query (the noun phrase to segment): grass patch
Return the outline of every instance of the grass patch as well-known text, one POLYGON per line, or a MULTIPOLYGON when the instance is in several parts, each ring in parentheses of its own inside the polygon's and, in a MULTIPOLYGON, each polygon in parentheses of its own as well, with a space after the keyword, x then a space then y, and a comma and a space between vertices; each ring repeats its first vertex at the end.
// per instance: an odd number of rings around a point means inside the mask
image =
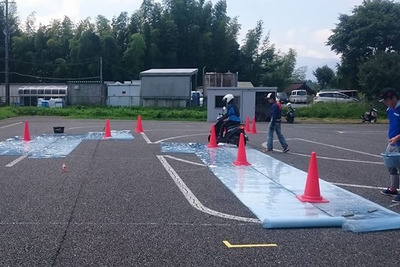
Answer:
MULTIPOLYGON (((25 107, 10 107, 0 107, 0 119, 22 116, 59 116, 71 118, 90 119, 136 119, 138 115, 147 120, 175 120, 198 121, 207 121, 207 111, 205 107, 170 108, 152 107, 119 107, 97 106, 70 106, 63 108, 25 107)), ((355 123, 360 122, 360 117, 365 111, 369 111, 372 105, 378 108, 378 122, 387 122, 386 117, 386 107, 380 103, 371 104, 363 101, 352 103, 318 103, 305 107, 296 108, 296 121, 316 121, 321 123, 350 122, 355 123)), ((283 106, 283 118, 287 111, 286 106, 283 106)))

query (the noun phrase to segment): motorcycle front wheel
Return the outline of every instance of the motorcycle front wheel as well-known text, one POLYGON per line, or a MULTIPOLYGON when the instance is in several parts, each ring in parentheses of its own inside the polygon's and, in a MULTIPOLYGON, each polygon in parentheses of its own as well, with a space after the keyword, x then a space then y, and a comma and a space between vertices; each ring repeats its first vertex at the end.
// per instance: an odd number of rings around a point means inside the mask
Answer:
MULTIPOLYGON (((238 135, 234 135, 230 137, 227 141, 227 143, 233 144, 237 146, 238 148, 239 146, 239 142, 240 140, 238 135)), ((244 138, 244 144, 246 147, 247 140, 246 142, 246 138, 244 138)))

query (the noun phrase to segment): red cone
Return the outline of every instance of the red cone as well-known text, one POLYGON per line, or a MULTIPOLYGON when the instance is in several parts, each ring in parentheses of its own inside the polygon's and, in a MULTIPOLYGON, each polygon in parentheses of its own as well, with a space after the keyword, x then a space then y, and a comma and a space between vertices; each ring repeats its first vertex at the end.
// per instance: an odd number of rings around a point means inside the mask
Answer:
POLYGON ((211 130, 210 138, 209 143, 207 147, 210 148, 216 148, 218 147, 216 139, 215 124, 213 124, 211 130))
POLYGON ((105 131, 104 134, 104 138, 108 138, 111 137, 110 123, 108 118, 106 121, 105 131))
POLYGON ((252 124, 252 128, 250 133, 253 134, 257 134, 256 123, 255 117, 253 117, 252 124))
POLYGON ((252 165, 247 161, 246 150, 245 152, 244 136, 242 132, 240 135, 240 137, 238 151, 237 155, 237 159, 234 163, 233 161, 233 165, 238 166, 247 166, 252 165))
POLYGON ((251 132, 250 127, 249 120, 249 116, 246 117, 245 126, 245 132, 250 133, 251 132))
POLYGON ((325 199, 320 195, 319 180, 318 169, 317 164, 316 153, 312 151, 308 170, 307 179, 304 194, 300 196, 297 195, 296 198, 303 202, 320 203, 325 203, 329 202, 329 201, 325 199))
POLYGON ((31 140, 30 135, 28 122, 26 119, 24 127, 23 141, 29 141, 31 140))
POLYGON ((136 129, 135 131, 138 133, 140 133, 144 132, 143 129, 142 124, 141 115, 138 115, 136 129))

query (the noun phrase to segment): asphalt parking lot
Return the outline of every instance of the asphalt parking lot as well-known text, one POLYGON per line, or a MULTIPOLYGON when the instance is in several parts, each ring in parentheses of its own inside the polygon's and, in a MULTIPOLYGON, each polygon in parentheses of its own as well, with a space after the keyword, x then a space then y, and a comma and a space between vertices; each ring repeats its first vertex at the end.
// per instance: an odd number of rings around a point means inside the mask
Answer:
MULTIPOLYGON (((205 143, 212 124, 203 122, 183 122, 143 121, 144 134, 135 133, 136 121, 111 120, 111 129, 116 130, 132 130, 135 139, 130 141, 102 140, 84 141, 65 158, 53 158, 37 159, 15 156, 0 156, 0 239, 0 266, 324 266, 384 266, 399 264, 398 230, 358 234, 344 231, 340 228, 265 229, 258 223, 240 221, 218 217, 195 208, 179 189, 159 159, 161 155, 204 207, 216 211, 237 216, 256 219, 249 209, 234 196, 194 154, 179 154, 169 155, 160 151, 160 142, 189 142, 205 143), (66 164, 67 173, 62 172, 62 163, 66 164)), ((400 206, 391 204, 391 198, 380 194, 379 189, 388 185, 388 176, 380 155, 386 148, 386 124, 348 124, 344 125, 295 123, 282 125, 282 130, 290 145, 290 152, 286 154, 274 150, 271 156, 299 169, 307 172, 311 152, 317 152, 319 174, 321 178, 396 212, 400 212, 400 206)), ((66 134, 78 134, 104 130, 105 120, 74 120, 52 117, 28 117, 0 120, 0 141, 23 134, 24 120, 29 120, 30 136, 53 134, 53 126, 64 125, 66 134)), ((257 123, 258 133, 249 135, 248 147, 262 150, 266 137, 266 123, 257 123)), ((281 149, 275 137, 274 148, 281 149)))

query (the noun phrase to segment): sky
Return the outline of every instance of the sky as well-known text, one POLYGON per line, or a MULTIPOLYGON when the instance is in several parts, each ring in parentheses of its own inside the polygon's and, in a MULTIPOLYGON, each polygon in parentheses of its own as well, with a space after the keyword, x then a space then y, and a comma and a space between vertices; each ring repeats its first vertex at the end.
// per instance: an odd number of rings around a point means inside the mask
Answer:
MULTIPOLYGON (((297 51, 297 67, 307 66, 307 79, 316 80, 312 73, 317 67, 321 67, 326 64, 333 69, 339 61, 339 56, 330 50, 330 47, 325 45, 327 38, 332 34, 331 30, 335 28, 340 14, 351 15, 354 7, 362 4, 363 0, 226 0, 227 6, 227 15, 232 18, 238 16, 238 23, 242 25, 238 42, 242 42, 248 30, 256 27, 257 21, 262 20, 264 24, 264 36, 269 33, 270 42, 283 53, 287 52, 290 47, 297 51)), ((94 22, 96 15, 102 15, 110 20, 114 17, 125 11, 130 15, 140 8, 142 0, 14 0, 17 6, 18 15, 22 24, 26 21, 26 17, 32 12, 36 12, 36 23, 48 24, 51 19, 61 19, 66 15, 75 22, 90 17, 94 22)), ((210 0, 214 5, 218 0, 210 0)), ((156 3, 163 0, 155 0, 156 3)))

